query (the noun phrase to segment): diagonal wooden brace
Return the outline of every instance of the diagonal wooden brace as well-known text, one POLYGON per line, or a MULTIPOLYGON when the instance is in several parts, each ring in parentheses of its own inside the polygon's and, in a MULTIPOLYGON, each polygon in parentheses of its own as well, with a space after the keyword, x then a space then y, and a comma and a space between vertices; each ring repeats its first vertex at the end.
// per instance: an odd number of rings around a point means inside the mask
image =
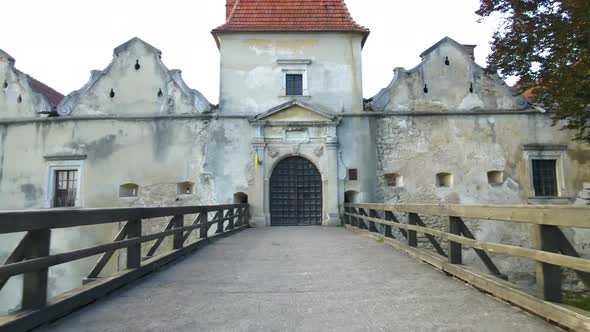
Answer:
MULTIPOLYGON (((425 234, 425 235, 429 241, 433 246, 438 253, 444 257, 447 257, 447 255, 438 242, 435 237, 429 234, 425 234)), ((417 215, 416 222, 417 225, 421 227, 427 227, 421 218, 417 215)))
MULTIPOLYGON (((3 265, 5 265, 20 262, 25 259, 25 251, 28 246, 30 246, 30 233, 27 232, 21 240, 17 246, 5 261, 3 265)), ((11 277, 6 278, 0 278, 0 290, 1 290, 11 277)))
MULTIPOLYGON (((111 250, 113 251, 108 251, 103 254, 95 265, 94 267, 88 275, 84 280, 84 282, 90 281, 96 279, 99 275, 110 259, 115 252, 115 250, 111 250)), ((128 224, 127 223, 119 232, 116 236, 113 242, 121 241, 125 239, 127 235, 128 224)))

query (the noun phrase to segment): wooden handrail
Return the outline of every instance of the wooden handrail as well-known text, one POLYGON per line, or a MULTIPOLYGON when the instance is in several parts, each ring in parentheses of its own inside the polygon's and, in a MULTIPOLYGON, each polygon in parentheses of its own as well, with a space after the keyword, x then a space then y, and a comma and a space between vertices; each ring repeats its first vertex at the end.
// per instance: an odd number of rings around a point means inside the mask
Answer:
POLYGON ((527 258, 542 262, 569 268, 580 271, 590 272, 590 260, 577 257, 573 257, 549 252, 510 245, 487 242, 482 242, 465 237, 429 228, 406 224, 390 222, 377 218, 373 218, 357 214, 345 213, 346 216, 362 219, 381 224, 415 231, 419 233, 432 235, 444 240, 467 245, 467 246, 495 253, 527 258))
POLYGON ((590 228, 590 207, 556 206, 485 205, 421 204, 344 204, 344 223, 347 228, 359 232, 376 236, 392 246, 488 292, 571 329, 590 331, 590 316, 582 314, 578 311, 554 304, 562 301, 562 292, 561 267, 573 269, 586 286, 590 288, 590 259, 581 258, 559 227, 590 228), (476 223, 489 221, 510 222, 531 224, 535 230, 535 249, 508 244, 478 241, 462 219, 467 218, 476 223), (538 265, 535 270, 538 288, 536 294, 530 294, 501 279, 508 279, 497 269, 487 252, 531 259, 538 265), (475 250, 478 255, 493 276, 480 273, 467 268, 463 265, 462 254, 463 245, 475 250), (448 231, 430 228, 423 220, 421 216, 447 217, 448 223, 448 231), (418 247, 417 233, 425 234, 436 252, 418 247), (393 228, 397 228, 402 236, 401 241, 394 237, 393 228), (445 240, 448 244, 445 249, 438 241, 445 240))
POLYGON ((586 207, 558 206, 505 205, 464 205, 442 204, 438 205, 434 204, 345 204, 345 207, 353 207, 374 210, 384 210, 403 213, 414 213, 426 215, 449 216, 486 220, 508 221, 512 222, 569 227, 584 228, 590 228, 590 208, 586 207))
POLYGON ((14 328, 18 330, 31 328, 64 315, 70 310, 90 302, 125 283, 135 279, 188 252, 197 249, 210 240, 208 233, 211 225, 217 225, 216 233, 211 239, 248 227, 249 209, 248 203, 228 205, 147 208, 79 209, 55 209, 27 211, 8 211, 0 212, 0 234, 27 232, 3 265, 0 265, 0 290, 12 276, 23 275, 23 294, 21 308, 22 314, 11 315, 9 319, 0 319, 0 330, 14 328), (71 262, 101 254, 103 254, 84 282, 95 282, 95 286, 86 286, 71 299, 67 297, 51 304, 51 308, 47 308, 48 269, 53 266, 71 262), (67 252, 53 254, 49 252, 52 229, 105 224, 127 222, 112 242, 67 252), (101 281, 97 278, 116 250, 127 249, 127 270, 114 277, 101 281), (151 218, 172 217, 163 230, 154 234, 142 235, 142 224, 151 218), (164 238, 171 236, 174 238, 171 252, 154 256, 164 238), (141 256, 141 243, 156 241, 143 260, 141 256), (185 245, 191 232, 199 228, 199 239, 191 244, 185 245), (184 226, 184 215, 197 215, 192 224, 184 226), (215 211, 215 218, 209 219, 208 214, 215 211))
POLYGON ((30 231, 34 230, 64 228, 103 224, 141 219, 147 219, 179 215, 184 215, 208 212, 214 212, 220 209, 240 208, 246 208, 248 204, 237 204, 233 205, 194 206, 180 207, 135 208, 84 209, 57 209, 35 210, 13 211, 0 211, 0 234, 30 231))
POLYGON ((587 287, 590 287, 590 259, 581 258, 559 227, 590 228, 590 207, 552 206, 442 205, 426 204, 344 204, 344 222, 346 227, 352 230, 377 234, 388 243, 395 247, 491 293, 568 327, 576 329, 590 330, 590 318, 562 307, 556 307, 549 302, 562 302, 561 267, 570 268, 574 270, 587 287), (500 272, 487 254, 487 252, 531 259, 537 263, 536 276, 539 294, 542 300, 535 301, 507 282, 491 282, 490 277, 479 274, 462 266, 462 244, 474 250, 493 276, 508 280, 500 272), (490 220, 531 224, 535 229, 535 249, 506 244, 478 241, 461 218, 467 218, 476 223, 490 220), (420 216, 446 217, 448 221, 448 231, 429 228, 420 216), (416 233, 425 234, 437 252, 433 252, 419 248, 416 233), (403 236, 403 242, 395 239, 391 228, 397 228, 403 236), (448 241, 447 252, 438 244, 439 239, 448 241), (507 289, 516 294, 512 299, 507 289))

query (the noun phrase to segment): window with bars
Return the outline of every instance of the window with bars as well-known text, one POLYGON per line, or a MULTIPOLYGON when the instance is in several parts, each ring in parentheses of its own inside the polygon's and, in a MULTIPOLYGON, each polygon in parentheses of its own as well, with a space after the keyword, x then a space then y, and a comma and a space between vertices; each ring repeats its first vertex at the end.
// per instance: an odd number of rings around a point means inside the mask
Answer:
POLYGON ((358 179, 358 169, 352 168, 354 169, 348 169, 348 180, 353 181, 359 180, 358 179))
POLYGON ((291 96, 299 96, 303 95, 303 75, 301 74, 286 74, 285 82, 286 86, 286 95, 291 96))
POLYGON ((532 166, 533 184, 535 192, 535 197, 557 197, 558 195, 557 183, 556 164, 556 160, 538 159, 532 159, 532 166))
POLYGON ((77 188, 77 180, 78 170, 56 170, 54 176, 54 192, 53 207, 74 207, 76 202, 77 188))

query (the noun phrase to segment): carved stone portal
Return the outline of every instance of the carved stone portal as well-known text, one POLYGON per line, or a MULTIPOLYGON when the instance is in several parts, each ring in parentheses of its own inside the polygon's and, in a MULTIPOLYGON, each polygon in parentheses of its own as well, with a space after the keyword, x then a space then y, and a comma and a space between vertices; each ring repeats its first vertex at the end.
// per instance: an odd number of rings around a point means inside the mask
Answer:
POLYGON ((313 154, 317 157, 319 158, 320 157, 324 154, 324 147, 319 147, 315 149, 314 148, 313 154))
POLYGON ((274 159, 275 158, 278 156, 279 152, 274 150, 269 146, 268 148, 267 146, 267 152, 270 157, 274 159))

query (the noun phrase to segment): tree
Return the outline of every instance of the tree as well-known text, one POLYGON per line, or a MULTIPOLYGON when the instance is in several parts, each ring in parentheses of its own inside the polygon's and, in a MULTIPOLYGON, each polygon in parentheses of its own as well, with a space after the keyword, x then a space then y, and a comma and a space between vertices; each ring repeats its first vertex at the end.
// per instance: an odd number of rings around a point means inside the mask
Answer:
POLYGON ((541 104, 553 111, 554 125, 563 119, 564 128, 576 130, 576 139, 590 142, 590 0, 481 0, 480 8, 476 12, 482 19, 493 14, 501 14, 501 23, 492 40, 492 52, 488 57, 489 71, 499 71, 502 77, 515 76, 519 78, 518 86, 519 90, 533 96, 535 103, 541 104))

